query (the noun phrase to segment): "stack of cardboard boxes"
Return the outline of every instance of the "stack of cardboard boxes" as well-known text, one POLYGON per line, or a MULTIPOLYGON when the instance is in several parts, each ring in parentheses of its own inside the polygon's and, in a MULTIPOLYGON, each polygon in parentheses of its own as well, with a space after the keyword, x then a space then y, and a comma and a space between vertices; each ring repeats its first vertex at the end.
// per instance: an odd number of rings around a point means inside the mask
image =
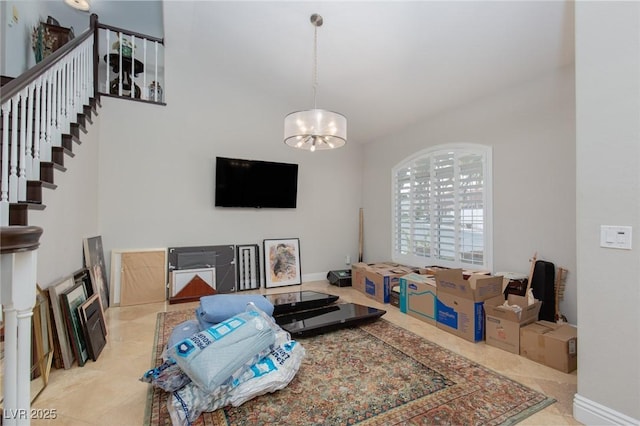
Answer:
POLYGON ((577 368, 577 335, 575 327, 537 320, 542 302, 535 300, 530 304, 528 298, 510 294, 506 302, 513 308, 506 307, 502 276, 492 276, 486 271, 475 271, 437 267, 417 268, 390 262, 370 263, 359 263, 352 265, 352 287, 381 303, 392 303, 403 312, 471 342, 485 341, 489 345, 520 355, 564 372, 571 372, 577 368), (393 287, 399 287, 399 293, 394 301, 393 287))
POLYGON ((417 268, 390 262, 381 262, 379 263, 357 263, 352 265, 352 287, 373 299, 381 303, 390 303, 391 289, 399 284, 400 277, 418 270, 417 268))

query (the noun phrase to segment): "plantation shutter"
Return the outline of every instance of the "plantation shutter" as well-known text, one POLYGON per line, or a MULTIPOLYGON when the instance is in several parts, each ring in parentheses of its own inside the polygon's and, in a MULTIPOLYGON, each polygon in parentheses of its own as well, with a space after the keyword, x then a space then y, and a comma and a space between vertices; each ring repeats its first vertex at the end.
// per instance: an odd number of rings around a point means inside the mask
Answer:
POLYGON ((447 152, 433 156, 433 170, 434 174, 433 191, 433 209, 434 245, 432 254, 434 258, 443 260, 454 261, 456 249, 456 203, 454 157, 452 152, 447 152))
POLYGON ((430 218, 431 172, 429 159, 420 159, 414 163, 413 196, 412 215, 413 213, 413 226, 412 230, 413 254, 424 257, 430 256, 431 245, 430 218))
POLYGON ((458 190, 458 194, 460 217, 460 252, 461 260, 467 263, 483 265, 484 241, 484 180, 482 156, 475 154, 464 154, 459 157, 459 176, 460 182, 458 190))
POLYGON ((395 192, 396 196, 395 217, 394 223, 396 224, 395 231, 395 251, 399 253, 406 254, 410 253, 411 215, 411 195, 412 167, 404 167, 397 172, 395 182, 395 192))
POLYGON ((394 258, 418 264, 431 263, 452 266, 459 266, 463 264, 485 266, 486 257, 485 250, 486 185, 485 168, 486 155, 479 149, 452 149, 434 150, 418 156, 394 168, 393 181, 394 200, 393 223, 393 244, 394 258))

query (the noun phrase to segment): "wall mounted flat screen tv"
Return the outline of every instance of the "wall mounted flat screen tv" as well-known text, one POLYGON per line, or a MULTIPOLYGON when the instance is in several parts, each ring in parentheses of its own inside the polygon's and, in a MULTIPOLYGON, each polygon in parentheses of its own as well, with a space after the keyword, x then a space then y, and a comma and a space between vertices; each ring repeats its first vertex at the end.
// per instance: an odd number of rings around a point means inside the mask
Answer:
POLYGON ((284 208, 295 208, 297 203, 297 186, 298 168, 297 164, 240 159, 221 157, 216 157, 215 206, 220 207, 284 208))

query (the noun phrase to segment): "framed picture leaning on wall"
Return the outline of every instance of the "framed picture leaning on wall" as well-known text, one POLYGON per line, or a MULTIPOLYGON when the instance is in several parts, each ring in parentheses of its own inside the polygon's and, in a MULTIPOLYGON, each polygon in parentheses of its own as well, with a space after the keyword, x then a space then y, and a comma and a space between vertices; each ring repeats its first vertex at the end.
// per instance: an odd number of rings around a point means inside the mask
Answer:
POLYGON ((294 285, 298 285, 302 283, 301 277, 300 258, 300 248, 299 239, 294 238, 288 239, 267 239, 263 240, 264 272, 265 287, 267 288, 294 285))
POLYGON ((61 300, 62 309, 67 329, 68 334, 74 354, 79 366, 84 366, 89 357, 87 346, 78 308, 88 299, 86 288, 82 282, 76 282, 73 287, 66 290, 62 293, 61 300))
POLYGON ((71 343, 70 336, 68 335, 62 307, 61 298, 63 293, 75 285, 74 276, 72 275, 56 283, 47 288, 49 295, 50 303, 53 314, 56 334, 62 360, 62 367, 65 369, 70 369, 75 358, 71 343))
POLYGON ((110 302, 109 297, 109 290, 104 257, 104 253, 101 236, 94 236, 96 237, 84 238, 83 241, 84 263, 89 270, 90 277, 93 285, 93 292, 99 294, 103 310, 106 310, 109 306, 110 302))

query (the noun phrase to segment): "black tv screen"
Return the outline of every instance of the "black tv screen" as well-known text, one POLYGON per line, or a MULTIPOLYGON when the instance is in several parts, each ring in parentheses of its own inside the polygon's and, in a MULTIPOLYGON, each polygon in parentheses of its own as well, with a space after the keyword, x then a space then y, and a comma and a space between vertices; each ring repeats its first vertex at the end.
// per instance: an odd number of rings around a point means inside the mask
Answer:
POLYGON ((297 188, 298 164, 261 161, 221 157, 216 157, 215 206, 220 207, 285 208, 295 208, 297 199, 297 188))

